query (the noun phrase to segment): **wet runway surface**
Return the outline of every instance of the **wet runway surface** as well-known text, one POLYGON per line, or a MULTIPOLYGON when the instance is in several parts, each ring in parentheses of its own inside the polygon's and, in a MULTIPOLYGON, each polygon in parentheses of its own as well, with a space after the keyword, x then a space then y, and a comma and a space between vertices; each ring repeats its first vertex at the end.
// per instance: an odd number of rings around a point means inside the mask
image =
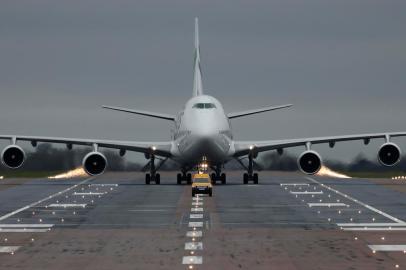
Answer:
POLYGON ((176 185, 176 173, 163 172, 161 185, 145 185, 143 173, 108 173, 100 177, 72 180, 30 180, 17 185, 10 179, 0 181, 0 269, 248 269, 406 269, 406 195, 403 188, 406 183, 399 180, 388 180, 383 183, 364 179, 335 179, 305 176, 291 173, 260 172, 260 185, 242 185, 242 172, 228 172, 227 185, 215 185, 213 197, 201 196, 192 199, 190 185, 176 185))

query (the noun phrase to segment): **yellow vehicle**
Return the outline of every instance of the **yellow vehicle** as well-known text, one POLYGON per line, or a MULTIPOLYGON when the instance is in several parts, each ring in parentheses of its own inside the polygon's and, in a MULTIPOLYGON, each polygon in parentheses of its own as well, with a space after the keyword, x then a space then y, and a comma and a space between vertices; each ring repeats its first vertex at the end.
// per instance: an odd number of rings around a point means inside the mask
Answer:
POLYGON ((193 174, 192 193, 193 198, 195 195, 196 194, 208 194, 211 198, 212 194, 212 186, 209 175, 207 174, 195 174, 194 176, 193 174))

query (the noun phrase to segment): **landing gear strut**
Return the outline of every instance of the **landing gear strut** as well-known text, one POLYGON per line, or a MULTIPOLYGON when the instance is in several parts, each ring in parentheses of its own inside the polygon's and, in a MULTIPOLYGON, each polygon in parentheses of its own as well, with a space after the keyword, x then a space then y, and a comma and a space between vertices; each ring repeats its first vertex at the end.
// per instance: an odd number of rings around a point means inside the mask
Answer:
POLYGON ((258 175, 257 173, 253 173, 253 169, 254 161, 253 162, 254 157, 254 153, 252 151, 248 156, 248 164, 247 173, 244 173, 243 178, 243 182, 244 184, 248 184, 249 181, 253 181, 254 184, 258 184, 258 175))
POLYGON ((191 184, 192 182, 192 177, 191 173, 187 173, 187 170, 186 169, 182 169, 182 173, 178 173, 177 176, 177 184, 181 185, 184 180, 187 184, 191 184))
POLYGON ((215 173, 212 173, 211 176, 212 184, 216 184, 217 181, 219 181, 223 184, 226 184, 226 175, 225 173, 221 173, 221 165, 217 165, 215 168, 215 173))
POLYGON ((150 164, 150 173, 147 173, 145 176, 145 182, 148 186, 153 180, 158 186, 160 183, 160 175, 157 171, 155 164, 155 155, 153 154, 149 154, 150 164))

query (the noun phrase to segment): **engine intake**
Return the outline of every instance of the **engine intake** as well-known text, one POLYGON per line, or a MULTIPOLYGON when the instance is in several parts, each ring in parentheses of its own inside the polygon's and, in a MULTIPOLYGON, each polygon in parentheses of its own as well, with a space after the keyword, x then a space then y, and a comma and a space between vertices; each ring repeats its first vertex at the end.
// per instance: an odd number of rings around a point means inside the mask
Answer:
POLYGON ((322 163, 320 155, 317 152, 309 150, 304 152, 299 156, 298 161, 298 165, 301 171, 305 173, 306 174, 311 175, 315 174, 320 170, 322 163))
POLYGON ((392 166, 396 164, 400 161, 401 157, 401 151, 399 147, 395 144, 393 143, 384 143, 379 150, 378 155, 378 159, 381 164, 385 166, 392 166))
POLYGON ((103 174, 107 166, 107 161, 106 157, 102 154, 98 152, 89 152, 84 158, 82 163, 83 167, 87 174, 94 176, 103 174))
POLYGON ((9 168, 14 169, 20 168, 23 164, 26 158, 25 153, 22 148, 16 145, 9 145, 2 151, 1 158, 2 162, 5 166, 9 168))

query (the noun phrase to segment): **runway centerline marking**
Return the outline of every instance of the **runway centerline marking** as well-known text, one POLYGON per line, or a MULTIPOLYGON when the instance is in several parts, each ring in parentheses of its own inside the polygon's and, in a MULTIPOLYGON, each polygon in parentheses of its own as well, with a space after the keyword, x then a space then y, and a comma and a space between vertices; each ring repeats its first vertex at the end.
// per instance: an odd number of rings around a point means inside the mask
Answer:
POLYGON ((341 229, 344 231, 361 231, 359 232, 366 231, 406 231, 406 227, 369 227, 345 227, 341 229))
POLYGON ((25 229, 27 228, 4 228, 6 229, 0 228, 0 233, 44 233, 49 231, 50 229, 51 228, 45 229, 41 229, 31 228, 25 229))
POLYGON ((77 184, 74 185, 68 188, 58 192, 46 197, 46 198, 40 200, 25 206, 9 213, 0 217, 0 221, 4 220, 12 216, 28 209, 39 204, 40 204, 53 198, 63 194, 73 189, 94 179, 94 177, 92 177, 87 179, 86 179, 77 184))
POLYGON ((203 233, 202 231, 188 231, 186 234, 187 237, 202 237, 203 233))
POLYGON ((405 223, 405 221, 399 219, 382 211, 364 203, 350 196, 320 182, 312 178, 308 177, 305 178, 308 179, 308 180, 321 186, 342 196, 347 199, 365 207, 366 208, 387 218, 398 223, 405 223))
POLYGON ((184 256, 182 260, 182 264, 202 264, 203 260, 202 256, 184 256))
POLYGON ((80 196, 90 196, 94 195, 92 196, 99 195, 103 195, 106 193, 98 192, 74 192, 73 195, 80 196))
POLYGON ((190 219, 202 219, 203 218, 203 214, 190 214, 190 219))
POLYGON ((203 243, 201 242, 186 242, 185 245, 185 250, 203 250, 203 243))
POLYGON ((309 186, 309 184, 307 183, 281 183, 280 186, 309 186))
POLYGON ((188 227, 203 227, 203 222, 189 222, 188 227))
POLYGON ((390 227, 390 226, 399 227, 406 227, 406 223, 337 223, 337 226, 342 227, 381 227, 385 226, 390 227))
POLYGON ((191 208, 191 212, 203 212, 203 208, 191 208))

